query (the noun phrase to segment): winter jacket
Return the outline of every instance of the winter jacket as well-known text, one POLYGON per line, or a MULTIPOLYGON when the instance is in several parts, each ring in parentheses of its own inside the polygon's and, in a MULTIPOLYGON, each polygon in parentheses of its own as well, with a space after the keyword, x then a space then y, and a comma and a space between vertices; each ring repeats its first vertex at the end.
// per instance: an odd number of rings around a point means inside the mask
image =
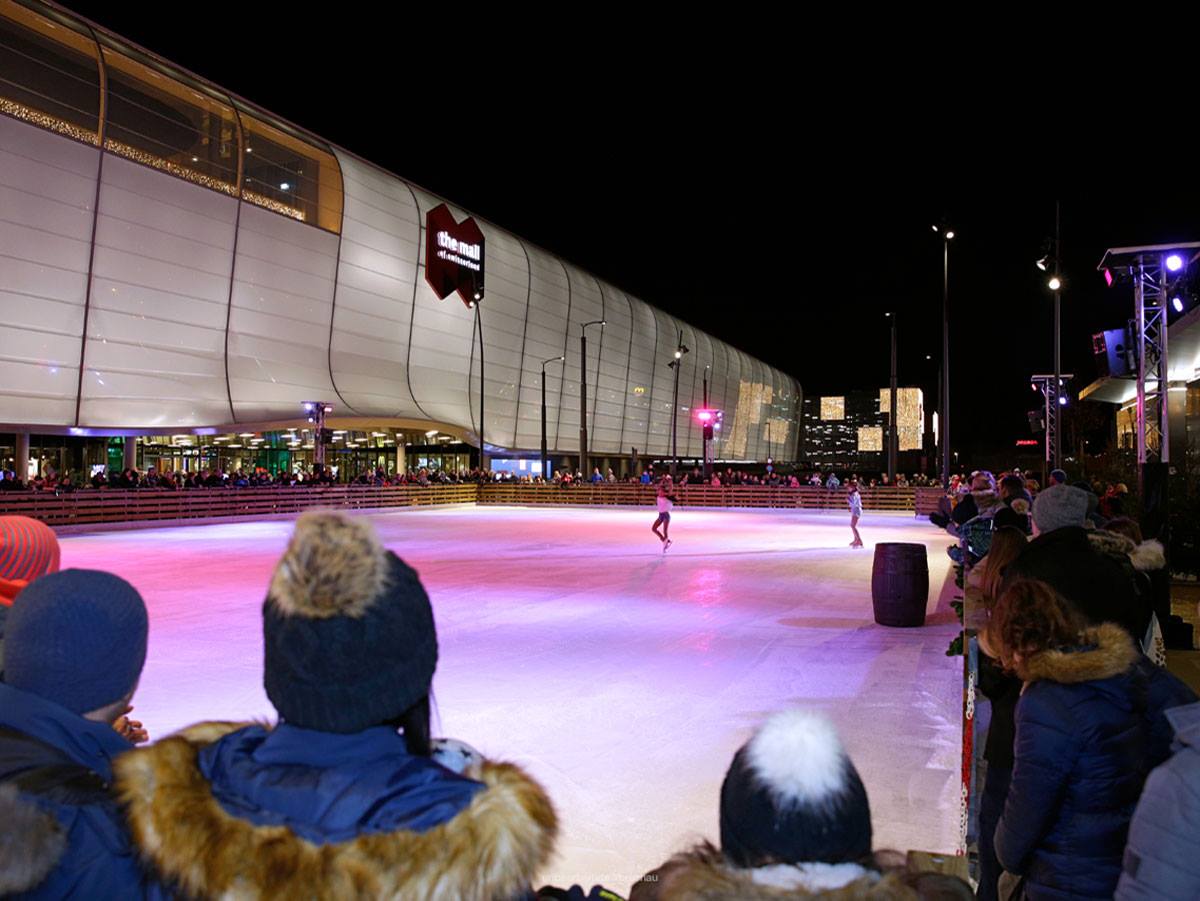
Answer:
POLYGON ((677 855, 633 885, 629 893, 629 901, 786 901, 815 898, 854 901, 917 901, 924 898, 936 898, 942 901, 973 899, 970 886, 955 877, 932 873, 912 873, 894 869, 886 871, 856 863, 806 863, 795 865, 776 865, 747 869, 738 867, 726 860, 717 849, 707 843, 677 855))
POLYGON ((1118 901, 1140 901, 1152 899, 1167 901, 1192 901, 1200 896, 1200 703, 1172 709, 1167 715, 1175 731, 1176 749, 1173 757, 1150 774, 1130 825, 1123 870, 1115 896, 1118 901))
POLYGON ((956 525, 960 526, 980 515, 993 515, 1004 505, 997 493, 991 489, 972 491, 955 506, 951 518, 956 525))
POLYGON ((1044 533, 1033 539, 1005 570, 1004 586, 1020 579, 1036 579, 1046 582, 1071 602, 1090 624, 1113 622, 1122 625, 1136 642, 1141 642, 1149 620, 1149 602, 1140 589, 1132 566, 1125 555, 1107 553, 1092 544, 1088 531, 1081 527, 1067 527, 1044 533))
POLYGON ((107 724, 91 722, 43 698, 0 683, 0 821, 5 837, 0 842, 0 895, 36 898, 94 898, 117 899, 159 896, 159 890, 138 866, 129 834, 110 789, 114 761, 133 747, 107 724))
POLYGON ((1144 721, 1147 733, 1147 749, 1143 769, 1147 773, 1169 758, 1175 730, 1169 719, 1168 710, 1188 705, 1200 700, 1191 688, 1164 668, 1153 664, 1144 654, 1140 654, 1136 667, 1146 686, 1146 703, 1144 721))
POLYGON ((557 829, 556 813, 542 788, 514 765, 479 762, 461 776, 428 758, 410 755, 397 731, 383 725, 345 736, 281 724, 275 728, 206 722, 124 756, 117 766, 117 787, 128 814, 136 845, 158 873, 190 895, 208 897, 369 897, 507 899, 526 895, 537 870, 550 858, 557 829))
POLYGON ((1023 491, 1019 494, 1005 500, 1003 506, 997 510, 993 517, 994 528, 1011 527, 1017 528, 1027 535, 1031 533, 1031 520, 1032 500, 1027 492, 1023 491))
POLYGON ((1110 555, 1128 557, 1133 568, 1138 574, 1139 581, 1152 610, 1157 616, 1161 625, 1166 622, 1170 612, 1170 576, 1167 567, 1164 548, 1159 541, 1151 539, 1138 544, 1124 535, 1104 530, 1089 531, 1089 539, 1096 549, 1110 555))
POLYGON ((1142 767, 1147 743, 1144 715, 1144 684, 1136 668, 1139 652, 1128 635, 1118 627, 1108 623, 1085 633, 1082 648, 1040 653, 1023 662, 1018 673, 1027 683, 1016 709, 1015 765, 1004 811, 995 834, 995 851, 1004 870, 1025 876, 1029 899, 1111 898, 1119 877, 1128 826, 1146 775, 1142 767))

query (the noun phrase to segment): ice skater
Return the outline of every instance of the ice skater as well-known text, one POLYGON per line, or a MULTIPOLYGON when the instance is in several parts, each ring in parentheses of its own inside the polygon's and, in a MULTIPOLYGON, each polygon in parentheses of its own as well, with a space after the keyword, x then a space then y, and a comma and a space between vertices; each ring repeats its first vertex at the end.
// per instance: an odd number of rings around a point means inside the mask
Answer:
POLYGON ((850 527, 853 534, 853 541, 848 545, 852 548, 859 548, 864 546, 857 528, 857 524, 862 514, 862 501, 857 480, 850 480, 847 484, 848 493, 847 500, 851 516, 850 521, 850 527))
POLYGON ((669 531, 670 514, 675 498, 673 487, 673 481, 671 475, 665 475, 658 484, 656 500, 657 504, 658 516, 652 526, 652 530, 660 539, 664 553, 671 546, 672 542, 668 535, 669 531), (661 523, 662 531, 658 530, 661 523))

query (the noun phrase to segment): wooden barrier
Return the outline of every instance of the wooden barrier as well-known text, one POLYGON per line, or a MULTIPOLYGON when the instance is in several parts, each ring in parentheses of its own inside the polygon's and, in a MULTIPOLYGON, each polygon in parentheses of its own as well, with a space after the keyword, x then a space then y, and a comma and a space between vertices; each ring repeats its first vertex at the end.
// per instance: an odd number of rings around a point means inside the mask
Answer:
MULTIPOLYGON (((846 490, 809 487, 731 486, 721 487, 686 485, 675 488, 676 502, 679 506, 830 510, 847 510, 846 490)), ((625 484, 583 484, 569 487, 512 483, 498 483, 480 486, 479 503, 485 505, 593 505, 654 506, 657 490, 652 486, 625 484)), ((861 491, 864 510, 913 512, 914 508, 914 489, 895 488, 868 488, 861 491)))
MULTIPOLYGON (((31 516, 59 529, 111 523, 138 524, 182 520, 257 518, 292 515, 312 508, 369 509, 455 504, 508 505, 580 505, 653 507, 657 489, 639 484, 585 484, 568 487, 511 483, 496 483, 484 485, 388 486, 279 487, 166 490, 85 490, 59 495, 48 492, 0 492, 0 513, 31 516)), ((678 506, 846 511, 846 491, 812 487, 728 486, 685 485, 675 489, 678 506)), ((867 488, 862 490, 863 507, 867 511, 932 512, 941 496, 941 489, 867 488)))
POLYGON ((372 487, 346 486, 277 488, 193 489, 173 491, 143 490, 85 490, 59 495, 47 492, 14 492, 0 495, 0 513, 26 515, 58 528, 108 523, 130 523, 200 519, 257 518, 298 513, 313 508, 364 509, 469 503, 477 502, 477 486, 473 485, 372 487))

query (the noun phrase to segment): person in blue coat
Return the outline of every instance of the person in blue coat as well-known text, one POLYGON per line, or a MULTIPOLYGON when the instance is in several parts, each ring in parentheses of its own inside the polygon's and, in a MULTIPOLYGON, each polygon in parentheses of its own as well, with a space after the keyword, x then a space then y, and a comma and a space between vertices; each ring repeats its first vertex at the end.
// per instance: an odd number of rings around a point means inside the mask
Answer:
POLYGON ((995 833, 995 853, 1005 872, 1023 878, 1029 899, 1111 898, 1118 881, 1129 823, 1146 775, 1143 764, 1148 745, 1145 681, 1138 668, 1140 653, 1123 627, 1109 623, 1087 628, 1072 606, 1045 583, 1022 580, 1004 592, 993 613, 986 639, 1004 664, 1025 682, 1015 713, 1014 770, 1001 818, 995 833))
POLYGON ((128 832, 111 789, 114 764, 134 747, 113 725, 122 718, 139 679, 146 655, 148 620, 143 600, 131 584, 109 573, 71 569, 35 579, 16 597, 9 615, 4 680, 0 685, 0 860, 0 895, 35 898, 137 898, 159 896, 160 890, 138 864, 128 832))
POLYGON ((280 718, 275 725, 206 722, 124 756, 117 765, 117 787, 127 810, 136 845, 158 875, 188 897, 518 898, 528 896, 535 875, 551 856, 557 832, 556 812, 542 787, 516 766, 486 761, 466 748, 431 742, 429 694, 439 652, 430 601, 415 572, 380 543, 368 521, 326 511, 302 515, 274 573, 263 608, 264 687, 280 718))

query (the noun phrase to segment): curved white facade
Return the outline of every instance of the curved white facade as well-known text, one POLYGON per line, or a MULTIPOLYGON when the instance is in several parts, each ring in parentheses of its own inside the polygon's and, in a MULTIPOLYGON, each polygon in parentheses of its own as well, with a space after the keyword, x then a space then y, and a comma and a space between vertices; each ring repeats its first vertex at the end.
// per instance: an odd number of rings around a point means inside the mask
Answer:
MULTIPOLYGON (((442 200, 310 135, 304 138, 333 154, 341 177, 340 228, 318 227, 104 148, 52 130, 4 99, 4 81, 0 85, 0 423, 13 427, 182 430, 296 419, 302 400, 327 400, 339 416, 436 421, 477 436, 480 365, 473 313, 455 298, 438 301, 423 278, 425 213, 442 200)), ((564 354, 566 361, 547 365, 548 438, 553 451, 575 452, 579 443, 579 329, 585 321, 607 321, 588 330, 588 427, 592 454, 670 453, 671 417, 677 416, 680 455, 699 455, 702 438, 691 411, 702 404, 702 374, 709 368, 710 405, 726 411, 716 455, 728 459, 797 459, 801 390, 795 380, 505 231, 480 221, 486 237, 486 296, 480 308, 485 348, 486 443, 494 449, 533 450, 540 444, 541 361, 564 354), (672 406, 673 372, 668 367, 680 328, 690 353, 683 357, 677 409, 672 406)), ((470 212, 450 206, 459 220, 470 212)))

